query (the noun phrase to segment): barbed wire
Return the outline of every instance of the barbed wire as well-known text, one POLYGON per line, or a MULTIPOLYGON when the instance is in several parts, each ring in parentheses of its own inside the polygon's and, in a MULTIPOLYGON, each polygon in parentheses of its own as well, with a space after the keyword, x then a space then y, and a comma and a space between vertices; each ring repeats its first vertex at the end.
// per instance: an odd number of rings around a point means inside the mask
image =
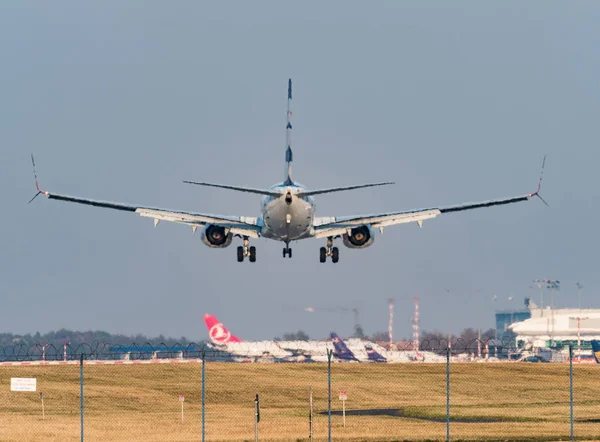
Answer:
MULTIPOLYGON (((87 360, 120 360, 169 359, 182 358, 186 359, 203 358, 226 361, 236 357, 243 357, 257 361, 273 357, 277 361, 303 362, 322 361, 330 350, 336 356, 334 344, 330 341, 250 341, 224 345, 217 345, 206 342, 167 345, 163 342, 157 344, 148 342, 141 345, 134 343, 129 345, 105 343, 98 340, 90 343, 66 344, 60 345, 50 344, 26 344, 22 343, 0 346, 0 362, 23 361, 66 361, 79 360, 82 356, 87 360)), ((502 339, 468 340, 457 338, 446 339, 440 338, 425 338, 417 346, 414 342, 406 341, 394 343, 390 349, 389 343, 377 343, 361 339, 358 345, 353 338, 350 346, 354 352, 376 352, 385 358, 400 353, 428 353, 440 356, 445 355, 449 348, 452 356, 465 354, 501 357, 523 350, 515 346, 514 339, 507 338, 502 339)), ((554 350, 562 349, 555 346, 554 350)))

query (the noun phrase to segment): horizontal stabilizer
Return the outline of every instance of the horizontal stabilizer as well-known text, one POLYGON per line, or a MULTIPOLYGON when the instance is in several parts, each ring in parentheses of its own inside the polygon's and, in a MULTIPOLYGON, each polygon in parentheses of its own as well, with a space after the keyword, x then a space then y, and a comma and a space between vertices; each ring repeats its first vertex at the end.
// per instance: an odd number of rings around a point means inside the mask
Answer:
POLYGON ((281 194, 268 189, 259 189, 243 187, 225 185, 217 184, 202 182, 195 182, 183 180, 184 183, 192 184, 201 186, 221 188, 231 190, 250 193, 258 194, 277 197, 281 196, 281 194))
POLYGON ((394 182, 384 182, 382 183, 374 183, 358 185, 341 187, 321 189, 302 191, 299 195, 306 196, 310 196, 322 194, 332 193, 342 191, 352 190, 364 188, 381 186, 395 184, 394 182))

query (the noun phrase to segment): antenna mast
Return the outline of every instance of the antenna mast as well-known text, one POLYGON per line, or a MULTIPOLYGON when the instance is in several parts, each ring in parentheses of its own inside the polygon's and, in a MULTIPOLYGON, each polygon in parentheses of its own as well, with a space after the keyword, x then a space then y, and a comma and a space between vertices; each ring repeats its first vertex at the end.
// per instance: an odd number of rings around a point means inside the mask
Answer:
POLYGON ((418 357, 419 353, 419 298, 414 296, 415 313, 412 321, 413 331, 413 346, 418 357))

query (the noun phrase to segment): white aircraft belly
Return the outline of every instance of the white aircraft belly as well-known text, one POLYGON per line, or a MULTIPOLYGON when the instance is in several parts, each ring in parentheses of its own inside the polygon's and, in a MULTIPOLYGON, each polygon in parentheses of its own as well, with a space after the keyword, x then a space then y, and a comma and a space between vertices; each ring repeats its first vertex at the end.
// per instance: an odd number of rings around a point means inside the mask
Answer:
POLYGON ((264 226, 262 236, 268 238, 286 241, 296 240, 306 237, 312 225, 314 210, 311 204, 304 200, 299 198, 294 198, 292 204, 288 205, 283 198, 278 198, 273 200, 266 204, 263 214, 263 218, 264 226))

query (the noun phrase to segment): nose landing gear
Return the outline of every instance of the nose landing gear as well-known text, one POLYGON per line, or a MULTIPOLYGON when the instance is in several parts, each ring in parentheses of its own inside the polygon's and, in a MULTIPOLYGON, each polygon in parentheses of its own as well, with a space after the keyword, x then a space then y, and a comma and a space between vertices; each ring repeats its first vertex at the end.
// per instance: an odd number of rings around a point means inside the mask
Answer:
POLYGON ((286 256, 290 258, 292 258, 292 250, 289 246, 289 242, 286 242, 286 246, 287 247, 283 248, 283 258, 286 258, 286 256))
POLYGON ((249 239, 245 236, 243 239, 243 246, 237 246, 237 262, 243 262, 245 257, 248 257, 250 262, 256 262, 256 246, 249 246, 249 239))
POLYGON ((328 256, 331 256, 332 263, 337 263, 339 260, 339 250, 337 247, 333 247, 333 238, 329 237, 327 240, 326 247, 321 247, 320 250, 320 259, 319 259, 321 263, 325 263, 328 256))

